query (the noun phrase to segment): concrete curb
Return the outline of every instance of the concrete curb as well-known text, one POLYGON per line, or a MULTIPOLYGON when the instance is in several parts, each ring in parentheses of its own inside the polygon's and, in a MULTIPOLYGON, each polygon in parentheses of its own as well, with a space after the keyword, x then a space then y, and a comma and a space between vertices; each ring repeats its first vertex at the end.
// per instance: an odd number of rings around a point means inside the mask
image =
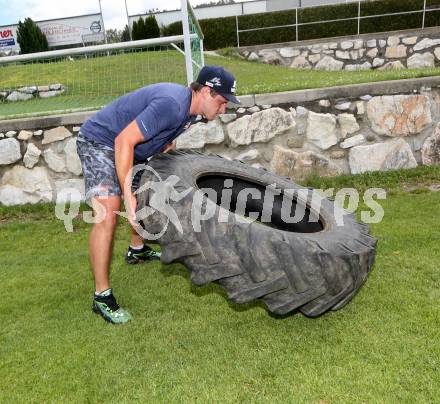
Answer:
POLYGON ((97 111, 87 111, 83 112, 79 112, 57 115, 44 116, 38 117, 20 118, 8 120, 0 120, 0 132, 5 132, 9 130, 13 130, 17 131, 22 130, 26 130, 38 128, 44 128, 61 126, 72 125, 77 125, 81 124, 95 113, 97 111))
MULTIPOLYGON (((335 87, 330 87, 282 92, 239 96, 239 100, 242 101, 242 107, 250 107, 254 105, 280 104, 289 103, 299 103, 331 98, 355 98, 366 94, 373 95, 383 95, 403 93, 407 93, 420 90, 423 87, 440 87, 440 76, 433 76, 421 78, 384 81, 369 83, 354 84, 335 87)), ((233 109, 238 107, 235 104, 228 103, 228 108, 233 109)))
POLYGON ((370 83, 357 84, 334 87, 293 91, 276 93, 262 94, 255 95, 255 104, 260 105, 267 104, 298 103, 330 98, 353 98, 368 94, 371 95, 384 95, 413 92, 415 90, 419 90, 423 87, 440 87, 440 76, 433 77, 385 81, 370 83))

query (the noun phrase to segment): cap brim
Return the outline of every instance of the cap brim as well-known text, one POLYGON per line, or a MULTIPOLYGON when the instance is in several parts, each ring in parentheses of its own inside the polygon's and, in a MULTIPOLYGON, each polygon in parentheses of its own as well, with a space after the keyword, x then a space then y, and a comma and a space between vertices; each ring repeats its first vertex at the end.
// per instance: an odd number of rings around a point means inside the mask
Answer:
POLYGON ((224 94, 218 93, 221 95, 226 99, 231 102, 237 104, 241 104, 240 100, 238 98, 231 94, 224 94))

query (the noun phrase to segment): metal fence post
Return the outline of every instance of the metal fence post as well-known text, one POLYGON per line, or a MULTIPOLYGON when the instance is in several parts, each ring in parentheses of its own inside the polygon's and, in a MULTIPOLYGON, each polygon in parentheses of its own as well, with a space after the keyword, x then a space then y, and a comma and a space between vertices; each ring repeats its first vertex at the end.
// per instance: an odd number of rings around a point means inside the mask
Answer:
POLYGON ((107 43, 107 37, 105 27, 103 15, 102 13, 101 0, 98 0, 99 4, 100 12, 102 20, 102 22, 103 28, 102 26, 104 33, 104 41, 106 45, 107 43))
POLYGON ((238 20, 238 16, 236 14, 236 31, 237 43, 237 47, 240 47, 239 36, 238 20))
POLYGON ((300 40, 299 39, 298 34, 298 8, 296 8, 295 11, 296 11, 295 15, 296 15, 295 27, 296 31, 296 41, 300 40))
POLYGON ((133 40, 132 35, 132 28, 131 28, 129 16, 127 4, 127 0, 125 0, 125 5, 127 20, 127 25, 129 32, 129 36, 131 42, 133 40))
POLYGON ((425 26, 425 22, 426 6, 426 0, 424 0, 423 10, 422 19, 422 28, 423 30, 425 26))
POLYGON ((359 0, 358 3, 358 21, 357 34, 359 37, 360 33, 360 17, 361 1, 359 0))
POLYGON ((201 66, 202 68, 205 64, 204 54, 204 50, 203 39, 200 39, 201 58, 201 66))
POLYGON ((185 62, 186 66, 186 72, 188 87, 192 83, 194 79, 193 74, 193 70, 191 48, 191 41, 190 36, 189 21, 187 0, 181 0, 181 15, 183 31, 184 39, 185 62))

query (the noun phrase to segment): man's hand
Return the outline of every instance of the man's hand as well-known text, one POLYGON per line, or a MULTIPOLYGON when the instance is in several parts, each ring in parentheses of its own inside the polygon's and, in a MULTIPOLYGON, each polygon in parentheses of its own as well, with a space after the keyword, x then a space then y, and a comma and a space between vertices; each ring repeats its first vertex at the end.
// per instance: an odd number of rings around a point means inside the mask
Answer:
POLYGON ((176 149, 176 141, 172 141, 172 142, 167 144, 163 151, 163 153, 169 153, 167 152, 172 151, 176 149))
POLYGON ((124 202, 127 214, 128 214, 128 219, 131 225, 134 226, 136 225, 136 214, 137 200, 133 193, 129 192, 128 191, 124 197, 124 202))
POLYGON ((137 200, 133 193, 127 193, 129 194, 124 197, 124 202, 127 214, 127 217, 132 228, 136 231, 138 235, 142 237, 142 235, 143 229, 141 225, 136 219, 136 214, 137 200))

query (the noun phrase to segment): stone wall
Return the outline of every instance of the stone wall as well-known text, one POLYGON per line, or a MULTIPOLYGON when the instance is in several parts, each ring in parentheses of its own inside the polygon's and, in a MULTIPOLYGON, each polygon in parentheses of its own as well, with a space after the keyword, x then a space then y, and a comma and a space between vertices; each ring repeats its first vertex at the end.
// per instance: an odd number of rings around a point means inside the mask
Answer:
POLYGON ((367 70, 371 69, 386 70, 391 69, 435 67, 440 65, 440 31, 438 27, 421 30, 399 31, 391 33, 366 34, 354 37, 334 38, 309 41, 295 42, 275 45, 265 45, 250 47, 243 47, 234 49, 240 56, 251 61, 259 61, 265 63, 289 66, 293 68, 335 71, 340 70, 367 70))
MULTIPOLYGON (((238 159, 255 166, 262 166, 282 176, 287 176, 295 180, 301 179, 312 173, 324 176, 415 167, 419 165, 440 164, 440 78, 419 79, 348 86, 338 88, 311 90, 241 97, 243 107, 229 110, 213 122, 198 122, 177 139, 178 149, 197 149, 207 153, 217 153, 229 159, 238 159)), ((91 113, 9 121, 0 121, 0 203, 7 205, 53 201, 64 188, 73 187, 84 193, 80 162, 76 154, 75 138, 81 124, 91 113)))
POLYGON ((429 165, 440 164, 440 88, 425 87, 414 93, 376 96, 365 94, 359 97, 336 99, 323 99, 305 102, 276 105, 264 105, 240 108, 207 124, 201 123, 195 124, 177 140, 178 149, 194 148, 218 154, 231 159, 237 159, 256 166, 262 166, 282 176, 287 176, 295 180, 302 179, 313 172, 324 177, 345 174, 354 174, 370 171, 412 168, 422 164, 429 165))
POLYGON ((50 129, 22 130, 18 131, 12 130, 0 134, 0 204, 9 205, 16 205, 28 203, 50 202, 56 200, 58 193, 67 188, 75 188, 84 196, 84 183, 81 177, 82 171, 80 161, 76 151, 76 134, 79 130, 79 126, 60 126, 50 129))

